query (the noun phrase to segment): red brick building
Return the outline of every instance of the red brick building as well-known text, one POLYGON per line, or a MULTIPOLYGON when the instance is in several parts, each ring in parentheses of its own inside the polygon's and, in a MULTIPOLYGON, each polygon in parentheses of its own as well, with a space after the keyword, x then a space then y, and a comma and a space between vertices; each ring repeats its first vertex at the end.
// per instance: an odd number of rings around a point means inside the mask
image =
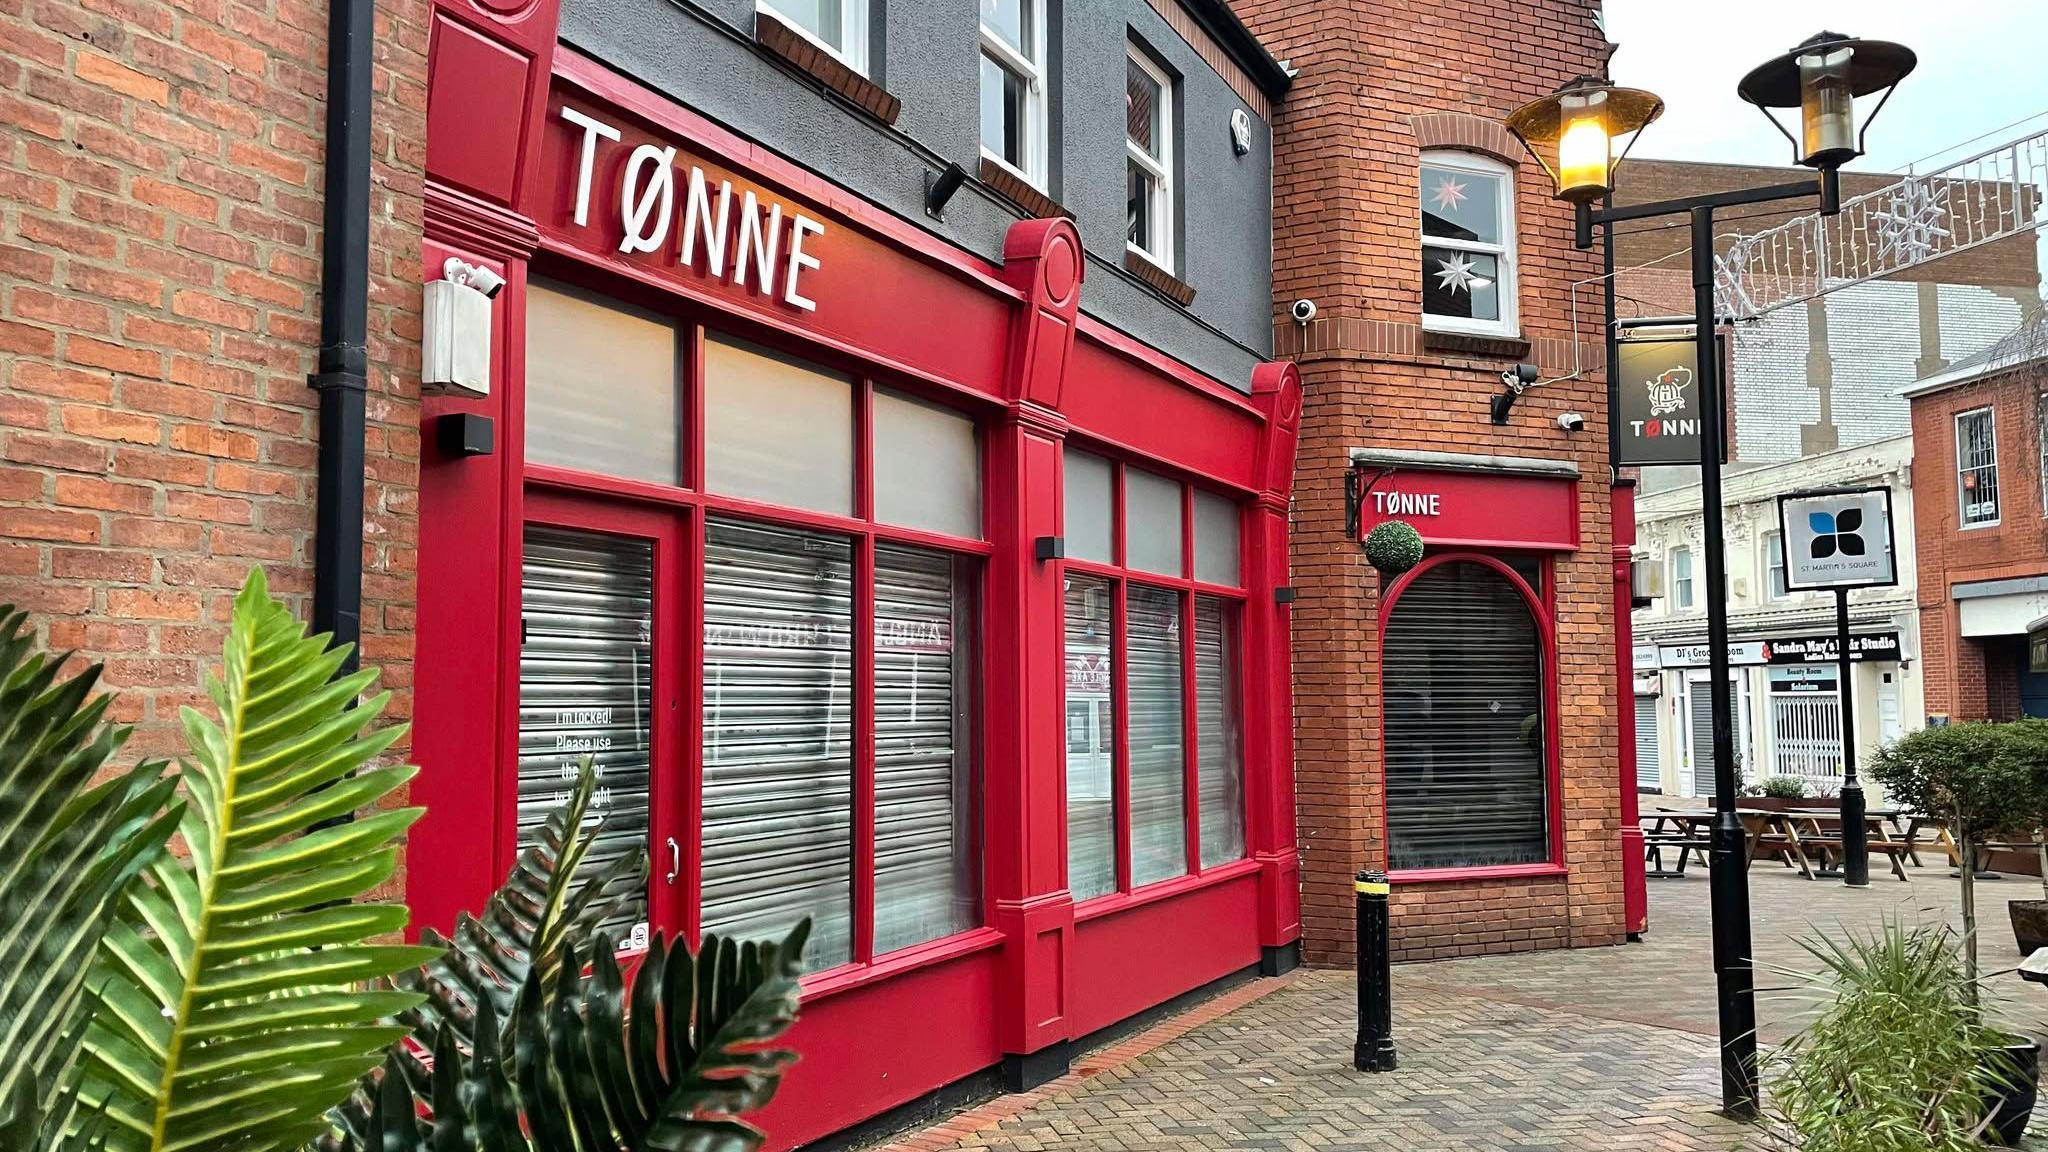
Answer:
MULTIPOLYGON (((140 727, 130 752, 157 755, 179 747, 177 706, 200 699, 204 664, 217 657, 230 598, 254 563, 267 566, 273 589, 298 599, 311 592, 318 400, 307 379, 318 367, 329 5, 298 0, 40 0, 0 4, 0 599, 32 610, 49 644, 107 664, 104 684, 119 690, 114 715, 140 727)), ((378 4, 370 108, 370 214, 363 650, 396 693, 392 714, 409 714, 418 447, 417 385, 427 0, 384 0, 378 4)))
POLYGON ((1930 372, 1909 388, 1916 478, 1915 529, 1918 545, 1920 641, 1928 716, 1958 721, 2048 715, 2048 654, 2039 647, 2048 618, 2048 439, 2048 330, 2038 313, 2014 334, 1975 357, 1930 372))
POLYGON ((1352 954, 1353 870, 1391 870, 1396 954, 1415 957, 1617 943, 1626 935, 1617 725, 1615 502, 1606 449, 1598 253, 1573 250, 1570 210, 1499 122, 1509 111, 1580 74, 1599 74, 1609 51, 1590 1, 1402 6, 1262 0, 1238 6, 1271 49, 1301 72, 1276 124, 1275 352, 1297 358, 1306 391, 1294 519, 1297 793, 1301 824, 1304 947, 1312 961, 1341 964, 1352 954), (1375 572, 1360 548, 1360 532, 1389 517, 1410 520, 1429 546, 1424 563, 1398 579, 1375 572), (1503 370, 1534 362, 1543 381, 1515 403, 1504 425, 1489 419, 1503 370), (1296 299, 1316 305, 1306 324, 1289 317, 1296 299), (1567 412, 1583 417, 1577 431, 1559 425, 1567 412), (1361 508, 1347 519, 1347 482, 1361 508))

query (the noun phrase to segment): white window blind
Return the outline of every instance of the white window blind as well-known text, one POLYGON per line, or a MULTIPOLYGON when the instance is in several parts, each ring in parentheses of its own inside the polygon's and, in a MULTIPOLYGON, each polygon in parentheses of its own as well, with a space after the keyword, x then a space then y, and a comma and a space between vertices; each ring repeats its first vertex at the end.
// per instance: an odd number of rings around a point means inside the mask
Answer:
POLYGON ((1132 584, 1127 587, 1126 663, 1129 682, 1129 765, 1131 884, 1136 887, 1187 873, 1187 840, 1180 595, 1172 591, 1132 584))
POLYGON ((1235 607, 1213 596, 1196 596, 1194 608, 1194 642, 1201 863, 1205 868, 1242 858, 1245 853, 1245 804, 1243 792, 1242 735, 1238 696, 1237 624, 1235 607))
POLYGON ((1111 893, 1117 889, 1114 793, 1115 702, 1112 677, 1112 586, 1106 579, 1069 573, 1064 592, 1064 664, 1066 732, 1066 817, 1068 841, 1068 885, 1076 901, 1111 893))
POLYGON ((1498 571, 1477 562, 1453 560, 1415 577, 1394 606, 1383 636, 1385 753, 1390 866, 1399 869, 1484 866, 1541 862, 1548 858, 1541 653, 1533 616, 1518 590, 1498 571))
POLYGON ((814 918, 807 960, 814 971, 851 960, 852 781, 851 542, 837 536, 715 519, 706 531, 703 678, 702 923, 705 930, 746 938, 778 936, 804 914, 814 918))
MULTIPOLYGON (((593 874, 614 859, 647 846, 649 836, 652 585, 653 551, 649 541, 529 524, 523 541, 517 837, 522 849, 535 841, 548 816, 567 802, 586 756, 593 758, 599 778, 591 819, 604 821, 587 865, 593 874)), ((620 918, 604 926, 619 940, 637 934, 643 943, 648 900, 644 888, 620 918)))
POLYGON ((964 931, 981 923, 971 767, 971 624, 968 564, 941 553, 877 544, 875 560, 875 952, 879 954, 964 931))

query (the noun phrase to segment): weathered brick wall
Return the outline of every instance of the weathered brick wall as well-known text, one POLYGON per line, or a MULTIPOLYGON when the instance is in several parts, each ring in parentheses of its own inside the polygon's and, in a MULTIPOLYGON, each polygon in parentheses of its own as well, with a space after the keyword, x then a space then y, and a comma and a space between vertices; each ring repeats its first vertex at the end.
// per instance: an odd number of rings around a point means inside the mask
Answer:
MULTIPOLYGON (((327 5, 288 0, 0 0, 0 598, 32 610, 49 643, 107 663, 106 684, 120 691, 114 714, 140 728, 129 749, 154 754, 177 748, 176 706, 200 699, 203 669, 215 660, 231 598, 251 564, 267 567, 273 588, 302 601, 309 592, 316 450, 315 397, 306 384, 318 342, 327 5)), ((409 712, 417 458, 418 271, 424 153, 425 0, 379 0, 376 34, 365 659, 383 666, 401 717, 409 712)))
POLYGON ((1305 952, 1313 963, 1346 963, 1353 949, 1351 873, 1385 861, 1379 767, 1378 579, 1345 531, 1342 484, 1352 446, 1415 448, 1570 459, 1580 467, 1582 547, 1555 567, 1567 877, 1400 886, 1395 893, 1395 948, 1405 958, 1613 942, 1622 938, 1609 481, 1597 285, 1581 285, 1575 348, 1571 286, 1599 274, 1598 254, 1572 250, 1570 216, 1539 167, 1519 156, 1518 219, 1521 325, 1531 348, 1492 356, 1429 348, 1420 335, 1418 144, 1413 116, 1452 112, 1494 119, 1578 74, 1599 71, 1606 49, 1589 2, 1558 0, 1394 6, 1360 0, 1252 0, 1237 9, 1274 52, 1301 72, 1276 121, 1275 282, 1277 353, 1301 361, 1306 395, 1293 521, 1298 804, 1303 850, 1305 952), (1505 428, 1489 423, 1488 400, 1500 389, 1499 372, 1519 359, 1535 360, 1547 376, 1580 375, 1528 392, 1505 428), (1320 315, 1305 331, 1285 318, 1286 305, 1303 296, 1317 301, 1320 315), (1584 413, 1587 428, 1576 436, 1559 431, 1554 419, 1565 410, 1584 413))
POLYGON ((2014 664, 2025 655, 1960 636, 1958 610, 1950 590, 1955 583, 2048 575, 2048 487, 2041 470, 2041 432, 2037 419, 2037 397, 2048 388, 2048 366, 2038 365, 1911 399, 1911 415, 1917 492, 1913 508, 1918 570, 1918 604, 1927 712, 1959 720, 2014 717, 2019 710, 2014 664), (2001 517, 1996 525, 1961 529, 1955 434, 1956 414, 1988 406, 1994 408, 2001 517))

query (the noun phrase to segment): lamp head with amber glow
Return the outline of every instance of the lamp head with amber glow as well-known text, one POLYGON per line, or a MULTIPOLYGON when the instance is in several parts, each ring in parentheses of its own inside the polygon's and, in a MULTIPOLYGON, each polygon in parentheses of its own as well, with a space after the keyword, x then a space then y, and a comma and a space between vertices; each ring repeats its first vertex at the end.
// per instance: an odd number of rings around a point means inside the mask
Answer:
POLYGON ((1505 126, 1554 179, 1557 198, 1588 205, 1612 190, 1614 169, 1633 143, 1636 133, 1662 113, 1662 100, 1643 90, 1616 87, 1601 79, 1581 76, 1552 94, 1523 106, 1507 117, 1505 126), (1545 154, 1544 148, 1555 146, 1555 165, 1545 154), (1627 137, 1619 154, 1615 150, 1615 141, 1627 137))
POLYGON ((1822 171, 1837 169, 1863 152, 1863 135, 1898 83, 1913 70, 1918 60, 1912 50, 1893 42, 1857 39, 1823 31, 1752 71, 1738 84, 1738 96, 1757 106, 1794 145, 1796 162, 1822 171), (1801 131, 1796 138, 1770 113, 1773 108, 1800 109, 1801 131), (1860 127, 1855 123, 1854 100, 1877 93, 1883 94, 1860 127))

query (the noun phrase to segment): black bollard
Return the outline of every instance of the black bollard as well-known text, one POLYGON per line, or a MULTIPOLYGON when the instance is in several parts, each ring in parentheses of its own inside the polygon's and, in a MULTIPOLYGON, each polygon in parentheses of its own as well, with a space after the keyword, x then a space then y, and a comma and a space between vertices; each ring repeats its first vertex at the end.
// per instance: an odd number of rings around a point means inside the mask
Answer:
POLYGON ((1356 874, 1358 1033, 1354 1051, 1354 1066, 1360 1071, 1389 1071, 1396 1068, 1396 1049, 1392 1037, 1389 932, 1389 887, 1385 872, 1363 870, 1356 874))

